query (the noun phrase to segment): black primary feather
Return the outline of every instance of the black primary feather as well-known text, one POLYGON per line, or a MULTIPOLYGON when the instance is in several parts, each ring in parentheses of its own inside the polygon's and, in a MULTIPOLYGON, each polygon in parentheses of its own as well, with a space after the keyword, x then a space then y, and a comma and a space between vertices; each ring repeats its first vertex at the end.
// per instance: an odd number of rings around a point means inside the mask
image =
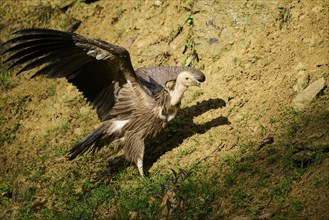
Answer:
POLYGON ((84 37, 77 34, 46 29, 26 29, 15 32, 16 37, 2 44, 6 48, 1 54, 10 54, 10 57, 4 62, 12 62, 9 68, 24 65, 17 73, 17 75, 34 68, 41 67, 32 77, 43 75, 49 78, 57 78, 64 77, 78 88, 92 105, 96 108, 99 118, 104 121, 108 119, 107 114, 114 105, 114 90, 113 83, 117 82, 121 85, 127 82, 127 78, 131 81, 136 81, 137 77, 132 67, 128 51, 121 47, 107 43, 103 41, 84 37))

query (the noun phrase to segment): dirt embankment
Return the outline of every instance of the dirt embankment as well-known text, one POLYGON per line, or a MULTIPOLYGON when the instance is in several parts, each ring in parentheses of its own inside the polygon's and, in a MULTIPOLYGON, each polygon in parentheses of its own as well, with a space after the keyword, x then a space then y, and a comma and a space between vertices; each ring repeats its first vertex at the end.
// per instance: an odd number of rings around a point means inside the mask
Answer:
MULTIPOLYGON (((192 65, 202 70, 208 78, 201 88, 189 90, 183 100, 182 110, 157 141, 150 143, 146 153, 146 162, 151 176, 167 173, 176 168, 190 169, 197 164, 210 166, 208 176, 218 173, 217 187, 226 189, 225 180, 231 168, 225 166, 227 156, 233 156, 238 164, 245 162, 244 154, 254 156, 250 166, 258 169, 244 177, 245 169, 237 173, 235 179, 241 181, 232 186, 243 190, 244 206, 236 206, 234 190, 230 187, 213 204, 214 210, 210 216, 227 218, 251 216, 256 217, 263 213, 281 217, 322 219, 328 215, 329 193, 329 97, 327 88, 329 80, 329 20, 328 4, 325 0, 319 1, 194 1, 73 1, 68 0, 46 1, 13 1, 7 0, 0 7, 0 41, 8 40, 10 33, 22 28, 43 27, 75 32, 123 46, 129 50, 134 67, 164 65, 192 65), (306 98, 312 101, 295 106, 294 98, 318 80, 323 80, 314 97, 306 98), (264 146, 259 144, 265 137, 272 137, 274 141, 264 146)), ((52 187, 45 189, 40 176, 54 183, 69 173, 84 168, 85 176, 108 160, 104 154, 85 160, 90 166, 85 168, 81 161, 71 163, 61 158, 72 144, 97 127, 99 123, 95 112, 75 89, 64 80, 51 80, 43 78, 28 80, 28 74, 16 78, 13 71, 6 72, 5 65, 1 67, 1 142, 0 157, 1 187, 9 190, 3 190, 1 208, 6 218, 21 216, 24 208, 30 205, 23 202, 25 193, 33 187, 34 197, 29 198, 32 204, 38 204, 41 197, 47 201, 42 203, 43 208, 52 206, 61 211, 56 205, 56 198, 51 196, 52 187)), ((103 212, 108 217, 117 211, 103 212)), ((81 187, 78 180, 74 188, 81 187)))

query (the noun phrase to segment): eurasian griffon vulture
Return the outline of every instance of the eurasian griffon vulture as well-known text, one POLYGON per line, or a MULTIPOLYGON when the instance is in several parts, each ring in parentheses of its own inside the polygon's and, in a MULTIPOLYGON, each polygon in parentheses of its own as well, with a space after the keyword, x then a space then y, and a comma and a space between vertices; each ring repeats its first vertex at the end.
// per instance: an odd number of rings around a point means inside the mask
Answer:
POLYGON ((3 44, 5 49, 1 54, 11 54, 4 62, 13 62, 9 68, 25 64, 25 66, 18 71, 17 75, 25 71, 41 67, 32 77, 44 75, 49 78, 57 78, 64 77, 77 88, 96 109, 99 117, 103 124, 97 129, 71 148, 69 152, 69 158, 73 159, 88 151, 95 152, 111 142, 115 150, 124 149, 126 159, 133 162, 137 165, 140 174, 143 175, 144 140, 155 137, 162 130, 167 123, 175 117, 184 93, 189 86, 198 86, 205 81, 205 76, 202 72, 191 67, 143 67, 135 71, 132 66, 129 53, 125 48, 99 40, 87 38, 77 34, 47 29, 24 29, 13 33, 17 35, 3 44), (168 89, 165 84, 170 81, 175 81, 174 89, 168 89))

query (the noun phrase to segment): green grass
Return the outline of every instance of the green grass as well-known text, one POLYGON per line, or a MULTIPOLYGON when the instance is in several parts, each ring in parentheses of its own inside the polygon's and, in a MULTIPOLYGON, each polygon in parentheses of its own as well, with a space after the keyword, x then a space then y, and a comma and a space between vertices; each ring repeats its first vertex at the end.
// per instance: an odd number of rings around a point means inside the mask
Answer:
POLYGON ((192 97, 192 101, 203 95, 203 94, 202 90, 195 90, 194 92, 193 90, 192 97))
POLYGON ((302 201, 298 200, 292 200, 291 203, 292 210, 296 213, 299 213, 303 211, 304 209, 304 203, 302 201))
POLYGON ((321 181, 319 177, 315 177, 312 181, 312 187, 315 188, 319 188, 321 184, 321 181))
POLYGON ((231 201, 233 205, 234 208, 243 207, 248 199, 248 196, 246 192, 241 188, 238 188, 234 190, 231 196, 231 201))
POLYGON ((171 32, 168 38, 168 41, 169 43, 173 41, 183 30, 183 26, 179 25, 175 27, 171 32))
MULTIPOLYGON (((151 219, 165 217, 170 215, 182 219, 186 219, 197 218, 201 216, 211 216, 212 210, 212 204, 215 200, 222 192, 220 188, 216 187, 217 176, 213 175, 207 177, 199 176, 201 172, 207 173, 207 168, 200 169, 184 170, 150 178, 144 178, 133 176, 133 179, 127 180, 130 175, 124 171, 114 176, 110 185, 99 182, 93 182, 90 178, 82 179, 85 171, 79 171, 73 170, 67 173, 67 175, 53 180, 43 180, 36 177, 45 175, 46 169, 42 168, 34 170, 24 175, 33 175, 28 181, 32 183, 39 183, 41 187, 46 187, 50 196, 47 198, 48 202, 39 197, 38 193, 39 189, 31 186, 20 190, 17 200, 19 207, 18 212, 16 217, 20 219, 33 219, 37 218, 46 219, 90 219, 97 218, 104 219, 107 215, 120 219, 124 219, 130 216, 135 215, 142 219, 151 219), (81 187, 77 187, 77 182, 81 182, 81 187)), ((2 196, 11 192, 9 184, 1 183, 0 188, 2 196)), ((6 198, 1 199, 1 204, 5 205, 10 203, 10 198, 6 198)))
POLYGON ((120 18, 124 13, 126 10, 126 9, 120 6, 121 7, 116 8, 114 16, 112 18, 112 22, 110 23, 114 24, 117 23, 120 18))
POLYGON ((9 71, 1 71, 0 76, 0 89, 10 89, 14 87, 15 86, 13 82, 10 79, 10 75, 9 71))
POLYGON ((206 143, 208 144, 206 145, 212 146, 214 142, 214 137, 210 134, 208 134, 206 143))
POLYGON ((53 83, 52 83, 48 85, 47 90, 48 88, 47 92, 48 96, 54 96, 56 93, 57 84, 53 83))
POLYGON ((308 120, 306 116, 300 111, 297 110, 293 108, 287 108, 283 113, 283 117, 281 121, 282 125, 281 124, 282 127, 287 129, 287 132, 288 136, 293 137, 301 127, 301 126, 305 126, 308 122, 308 120))
POLYGON ((250 119, 250 115, 247 114, 249 113, 241 113, 238 118, 237 121, 237 123, 240 123, 248 121, 250 119))
MULTIPOLYGON (((105 219, 109 218, 124 219, 130 218, 145 219, 164 218, 175 219, 192 219, 223 218, 241 213, 255 217, 262 208, 255 209, 255 204, 260 198, 253 190, 265 190, 265 194, 275 205, 278 216, 283 215, 287 209, 292 213, 304 212, 305 204, 302 200, 292 199, 290 194, 293 181, 297 181, 309 168, 320 164, 325 160, 326 152, 319 150, 314 151, 310 163, 304 166, 297 164, 293 157, 295 152, 292 143, 281 146, 274 144, 264 146, 259 151, 255 149, 256 142, 248 140, 236 144, 235 154, 219 155, 219 164, 206 164, 202 163, 185 170, 179 169, 171 173, 152 173, 150 177, 144 178, 139 177, 135 169, 125 169, 107 178, 110 182, 95 181, 95 163, 100 163, 92 156, 86 156, 76 161, 77 167, 70 169, 63 176, 52 177, 48 175, 48 168, 43 164, 49 161, 53 161, 53 157, 62 157, 66 152, 68 146, 56 145, 48 154, 43 152, 37 160, 32 161, 23 169, 18 173, 29 183, 17 193, 11 180, 7 179, 1 182, 0 189, 2 194, 1 203, 2 207, 9 207, 13 202, 13 198, 17 199, 17 212, 15 217, 19 219, 105 219), (275 178, 266 168, 274 165, 279 165, 275 178), (261 164, 258 157, 260 152, 269 154, 261 164), (224 201, 230 211, 223 210, 220 201, 224 201), (46 193, 47 201, 42 199, 46 193), (11 196, 13 191, 16 196, 11 196), (40 189, 44 189, 40 195, 40 189), (211 167, 212 171, 208 172, 211 167)), ((182 158, 193 153, 203 143, 197 136, 193 136, 188 140, 192 143, 190 147, 177 150, 176 158, 182 158)), ((47 132, 52 132, 55 136, 66 133, 72 129, 68 123, 64 122, 47 132)), ((313 188, 318 188, 329 182, 329 177, 313 178, 312 184, 313 188)), ((29 100, 29 96, 22 96, 17 99, 19 115, 25 113, 20 110, 29 100)), ((179 133, 183 122, 178 120, 172 129, 179 133)), ((296 120, 295 117, 303 119, 299 114, 288 112, 289 119, 296 120)), ((211 147, 216 137, 208 135, 206 142, 211 147)), ((269 201, 264 200, 257 204, 269 201)), ((82 140, 80 137, 74 141, 82 140)), ((49 138, 54 136, 49 134, 49 138)))
POLYGON ((176 156, 181 159, 182 158, 185 156, 189 155, 190 154, 191 154, 196 151, 196 147, 190 147, 186 149, 179 149, 177 152, 176 156))
POLYGON ((115 30, 115 31, 117 38, 121 38, 123 35, 127 30, 123 28, 119 28, 115 30))
POLYGON ((53 154, 56 158, 61 157, 65 155, 68 149, 66 148, 68 147, 63 147, 59 146, 61 147, 57 147, 53 150, 53 154))
POLYGON ((12 195, 12 191, 9 184, 5 182, 0 182, 0 196, 1 194, 0 200, 0 204, 1 206, 5 206, 9 205, 11 201, 10 202, 10 198, 12 195))
MULTIPOLYGON (((25 187, 16 195, 18 208, 17 213, 17 219, 105 219, 109 218, 124 219, 130 218, 151 219, 167 218, 172 219, 194 219, 221 218, 237 213, 247 213, 252 216, 257 216, 258 209, 255 209, 253 202, 259 197, 253 190, 269 189, 267 198, 278 204, 276 210, 279 216, 284 214, 287 209, 294 213, 302 212, 306 206, 302 200, 290 199, 292 184, 296 179, 296 175, 285 176, 273 183, 273 176, 254 164, 257 160, 257 152, 252 150, 253 142, 239 143, 240 148, 235 154, 222 156, 220 165, 199 164, 188 169, 177 169, 173 172, 159 175, 155 174, 145 178, 139 177, 135 169, 124 169, 110 177, 110 183, 94 180, 95 168, 86 165, 92 161, 93 157, 84 157, 77 161, 77 168, 68 170, 65 176, 51 177, 47 176, 47 168, 40 163, 47 160, 40 158, 32 163, 21 173, 31 185, 25 187), (35 188, 35 184, 45 189, 48 196, 46 202, 39 194, 40 188, 35 188), (230 208, 229 214, 222 209, 220 203, 223 199, 230 208), (217 169, 217 172, 209 171, 210 168, 217 169)), ((293 164, 289 163, 291 152, 286 150, 277 160, 277 164, 282 164, 282 173, 300 169, 293 164)), ((10 182, 1 182, 0 187, 1 195, 10 195, 13 190, 10 182)), ((329 182, 329 176, 313 179, 313 186, 318 187, 329 182)), ((3 196, 1 202, 4 208, 12 202, 11 196, 3 196)), ((282 154, 273 146, 268 146, 271 154, 282 154)), ((63 154, 64 148, 59 147, 54 150, 59 155, 63 154)), ((180 152, 183 156, 189 152, 180 152)), ((199 143, 195 141, 194 149, 199 143)), ((266 161, 263 162, 266 168, 266 161)))
MULTIPOLYGON (((21 125, 19 122, 14 123, 10 124, 7 123, 7 118, 1 116, 0 120, 0 124, 2 128, 0 135, 0 144, 2 145, 7 144, 11 144, 14 140, 19 129, 21 125)), ((26 111, 25 107, 31 100, 31 99, 30 95, 26 95, 22 94, 15 100, 15 105, 10 105, 5 106, 5 102, 1 108, 5 108, 6 107, 6 111, 10 111, 14 113, 15 117, 19 119, 25 117, 26 113, 27 115, 27 109, 26 111)))
POLYGON ((194 0, 185 0, 185 2, 184 3, 191 6, 192 5, 194 4, 194 0))
POLYGON ((235 184, 237 180, 237 178, 239 174, 239 167, 238 158, 235 154, 235 156, 225 155, 227 156, 223 157, 224 163, 228 169, 225 173, 224 171, 223 177, 224 185, 227 186, 231 186, 235 184))
POLYGON ((280 198, 281 197, 286 197, 290 191, 291 189, 292 182, 292 178, 286 178, 282 180, 273 187, 270 193, 271 198, 276 199, 280 198))
POLYGON ((3 145, 12 143, 15 138, 16 138, 16 134, 20 126, 20 124, 15 124, 11 126, 11 127, 3 129, 0 135, 0 144, 3 145))
POLYGON ((63 135, 67 132, 69 131, 69 123, 67 121, 63 121, 60 125, 56 126, 52 126, 47 128, 44 132, 44 134, 43 134, 45 138, 50 139, 54 137, 54 136, 58 136, 63 135))

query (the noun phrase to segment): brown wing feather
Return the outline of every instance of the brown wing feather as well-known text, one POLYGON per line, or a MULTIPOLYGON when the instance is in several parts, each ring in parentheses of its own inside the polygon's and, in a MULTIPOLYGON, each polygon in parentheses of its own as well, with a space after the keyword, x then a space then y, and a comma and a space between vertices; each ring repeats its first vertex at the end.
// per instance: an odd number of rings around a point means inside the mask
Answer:
POLYGON ((42 66, 32 77, 43 75, 50 78, 55 78, 64 77, 78 88, 92 105, 97 109, 98 115, 101 120, 107 120, 109 111, 113 106, 115 102, 114 93, 114 83, 121 86, 128 81, 133 82, 137 81, 136 75, 133 69, 128 51, 120 46, 110 44, 104 41, 88 38, 72 33, 46 29, 26 29, 15 32, 17 36, 2 45, 6 48, 1 54, 12 54, 5 62, 12 62, 11 68, 19 65, 26 64, 17 74, 42 66))
POLYGON ((184 72, 182 71, 187 71, 193 74, 195 78, 202 82, 206 79, 205 78, 204 74, 200 71, 192 67, 186 66, 188 67, 174 66, 165 66, 161 67, 143 67, 136 70, 137 77, 139 78, 141 82, 152 94, 156 94, 158 90, 165 87, 167 82, 174 81, 176 80, 179 73, 184 72))
POLYGON ((138 83, 127 83, 119 90, 115 100, 116 104, 115 104, 110 112, 110 118, 116 117, 119 119, 129 119, 132 115, 132 113, 135 114, 141 113, 141 116, 152 113, 156 107, 157 103, 156 103, 154 98, 152 98, 143 91, 138 83))

